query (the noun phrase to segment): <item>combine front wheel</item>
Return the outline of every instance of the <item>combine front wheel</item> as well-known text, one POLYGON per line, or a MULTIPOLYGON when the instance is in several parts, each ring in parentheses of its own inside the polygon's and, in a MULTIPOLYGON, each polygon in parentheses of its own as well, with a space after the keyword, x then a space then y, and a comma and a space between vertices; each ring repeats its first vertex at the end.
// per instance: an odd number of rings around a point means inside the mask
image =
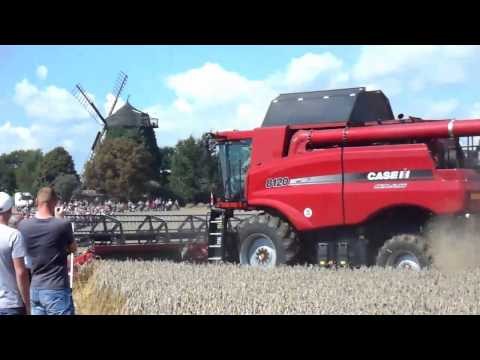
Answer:
POLYGON ((386 241, 379 251, 376 261, 376 265, 384 267, 388 267, 410 269, 418 271, 430 265, 430 260, 427 251, 426 242, 424 238, 418 235, 402 234, 401 235, 397 235, 386 241))
POLYGON ((238 225, 239 245, 239 260, 242 265, 248 265, 263 268, 269 268, 284 264, 289 264, 295 261, 300 248, 298 242, 298 238, 293 228, 286 222, 275 216, 268 214, 263 214, 252 217, 238 225))

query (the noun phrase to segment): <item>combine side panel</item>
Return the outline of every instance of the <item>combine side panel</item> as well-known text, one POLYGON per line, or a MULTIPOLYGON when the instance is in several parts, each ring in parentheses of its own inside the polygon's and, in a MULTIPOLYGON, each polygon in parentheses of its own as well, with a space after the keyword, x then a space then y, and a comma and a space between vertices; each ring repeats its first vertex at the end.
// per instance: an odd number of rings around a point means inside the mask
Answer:
POLYGON ((422 208, 437 213, 454 213, 461 210, 464 205, 464 192, 462 183, 453 181, 441 181, 436 173, 434 165, 427 148, 424 144, 407 144, 401 145, 350 147, 345 148, 344 159, 345 178, 344 195, 345 214, 346 224, 360 224, 379 211, 396 206, 412 206, 422 208))

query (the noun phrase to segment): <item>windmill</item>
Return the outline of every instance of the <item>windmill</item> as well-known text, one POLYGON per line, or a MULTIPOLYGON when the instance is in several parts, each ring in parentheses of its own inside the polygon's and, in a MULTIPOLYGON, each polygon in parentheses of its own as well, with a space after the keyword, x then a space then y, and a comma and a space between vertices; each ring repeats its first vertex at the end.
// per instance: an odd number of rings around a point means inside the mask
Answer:
POLYGON ((126 74, 121 71, 118 76, 114 87, 113 94, 115 94, 114 101, 106 118, 102 115, 90 97, 80 84, 76 85, 73 91, 73 94, 77 100, 81 103, 90 115, 97 121, 101 122, 102 130, 98 132, 92 145, 91 150, 91 157, 93 157, 98 146, 103 140, 108 129, 109 128, 107 119, 112 115, 116 105, 119 97, 126 84, 128 77, 126 74))

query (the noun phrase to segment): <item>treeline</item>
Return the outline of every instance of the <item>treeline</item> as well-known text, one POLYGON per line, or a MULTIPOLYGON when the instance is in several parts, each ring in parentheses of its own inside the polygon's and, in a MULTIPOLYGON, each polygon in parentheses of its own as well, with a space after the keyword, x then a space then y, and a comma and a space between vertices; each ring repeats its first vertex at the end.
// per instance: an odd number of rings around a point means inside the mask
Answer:
POLYGON ((129 200, 135 201, 144 197, 157 197, 177 199, 182 203, 195 202, 208 202, 212 191, 218 186, 218 167, 216 158, 208 150, 205 135, 198 139, 192 137, 179 141, 175 147, 160 147, 154 157, 143 141, 134 138, 120 137, 107 137, 99 147, 94 158, 87 162, 84 173, 85 188, 93 189, 122 201, 129 200))
POLYGON ((58 147, 45 154, 38 150, 15 151, 0 156, 0 189, 9 193, 24 192, 36 193, 41 186, 52 185, 65 201, 69 201, 72 196, 85 189, 94 190, 100 194, 123 201, 137 201, 146 197, 158 197, 176 199, 184 204, 190 202, 209 202, 210 192, 215 190, 219 183, 218 165, 216 157, 208 151, 206 136, 199 138, 190 137, 177 143, 176 147, 161 147, 153 153, 145 143, 137 138, 109 136, 105 139, 98 148, 95 156, 86 163, 81 177, 76 173, 72 156, 62 147, 58 147))
POLYGON ((63 147, 58 147, 45 154, 40 150, 19 150, 6 154, 0 155, 0 189, 11 194, 18 192, 28 192, 35 194, 41 186, 54 186, 57 191, 63 199, 70 199, 74 191, 80 188, 81 184, 80 179, 76 171, 72 157, 63 147))

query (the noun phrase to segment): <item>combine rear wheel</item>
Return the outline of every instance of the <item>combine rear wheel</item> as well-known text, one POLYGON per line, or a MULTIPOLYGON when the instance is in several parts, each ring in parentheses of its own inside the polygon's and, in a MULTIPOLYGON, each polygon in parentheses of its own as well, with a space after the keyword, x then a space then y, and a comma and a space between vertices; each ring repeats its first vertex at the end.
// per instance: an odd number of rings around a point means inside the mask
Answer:
POLYGON ((263 268, 269 268, 284 264, 292 264, 296 259, 300 249, 298 237, 293 228, 286 222, 275 216, 267 214, 256 215, 239 224, 238 228, 239 242, 239 260, 242 265, 248 265, 263 268))
POLYGON ((386 241, 379 251, 376 261, 376 265, 384 267, 388 267, 410 269, 417 271, 430 265, 431 262, 427 252, 427 247, 425 239, 419 235, 401 234, 402 235, 397 235, 386 241))

